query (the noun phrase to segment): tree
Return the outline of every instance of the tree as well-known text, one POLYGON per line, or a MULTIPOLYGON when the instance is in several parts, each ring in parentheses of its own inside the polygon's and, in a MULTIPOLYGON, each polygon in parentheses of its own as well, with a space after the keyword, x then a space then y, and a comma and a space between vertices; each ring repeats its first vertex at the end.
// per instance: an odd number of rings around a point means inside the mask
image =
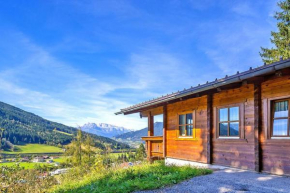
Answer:
POLYGON ((271 43, 275 45, 275 47, 269 48, 271 49, 261 47, 261 49, 260 56, 261 56, 264 63, 268 64, 279 61, 281 59, 286 59, 290 58, 290 0, 284 0, 277 3, 281 10, 282 11, 276 12, 274 17, 278 20, 277 26, 278 28, 278 32, 273 32, 272 30, 271 34, 272 38, 270 39, 271 43))
POLYGON ((92 139, 90 135, 87 134, 84 142, 85 152, 86 156, 86 160, 89 164, 93 161, 93 157, 95 154, 95 153, 92 149, 92 148, 94 145, 93 139, 92 139))
POLYGON ((79 129, 77 133, 77 134, 76 138, 72 141, 71 145, 69 146, 66 154, 72 157, 71 158, 72 163, 76 165, 80 165, 82 162, 82 149, 83 137, 81 129, 79 129))
POLYGON ((145 156, 146 158, 146 153, 145 148, 143 143, 141 143, 139 147, 138 149, 137 147, 136 155, 136 159, 139 160, 144 160, 145 156))
POLYGON ((0 151, 2 148, 2 137, 5 130, 4 128, 0 128, 0 151))

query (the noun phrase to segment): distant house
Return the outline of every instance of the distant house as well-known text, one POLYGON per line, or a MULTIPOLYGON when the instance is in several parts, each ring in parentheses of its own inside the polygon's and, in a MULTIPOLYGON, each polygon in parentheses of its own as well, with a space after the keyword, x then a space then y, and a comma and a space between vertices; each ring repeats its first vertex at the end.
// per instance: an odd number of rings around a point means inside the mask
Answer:
POLYGON ((49 159, 51 157, 47 156, 43 156, 43 159, 49 159))
POLYGON ((36 163, 39 162, 45 162, 45 161, 43 157, 36 157, 31 161, 36 163))
POLYGON ((57 167, 61 164, 59 162, 55 162, 54 165, 55 166, 57 167))
POLYGON ((27 157, 20 159, 20 162, 29 162, 30 161, 28 157, 27 157))
POLYGON ((46 160, 47 163, 53 163, 55 161, 51 160, 46 160))
MULTIPOLYGON (((270 64, 254 68, 228 76, 227 75, 220 79, 214 79, 205 83, 190 88, 175 92, 144 102, 122 109, 115 114, 122 114, 126 115, 138 113, 140 117, 148 119, 148 135, 142 138, 146 143, 147 155, 149 160, 164 159, 166 164, 187 165, 200 165, 207 167, 212 164, 270 173, 290 175, 290 81, 290 59, 286 59, 270 64), (154 135, 154 118, 158 115, 163 115, 163 134, 159 136, 154 135)), ((192 78, 199 82, 200 77, 197 76, 192 78)))
POLYGON ((126 168, 130 167, 134 165, 132 162, 125 162, 121 164, 120 165, 121 168, 126 168))
POLYGON ((49 173, 51 176, 62 174, 67 173, 69 169, 63 168, 65 169, 58 169, 49 173))
POLYGON ((59 158, 59 156, 51 156, 50 159, 55 159, 59 158))

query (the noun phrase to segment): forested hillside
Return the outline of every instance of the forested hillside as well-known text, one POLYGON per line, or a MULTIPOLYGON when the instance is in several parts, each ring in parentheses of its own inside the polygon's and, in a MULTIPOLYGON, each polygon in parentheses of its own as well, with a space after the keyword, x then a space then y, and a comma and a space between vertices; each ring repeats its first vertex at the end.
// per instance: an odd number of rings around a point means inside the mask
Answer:
MULTIPOLYGON (((34 114, 25 111, 15 107, 2 102, 0 102, 0 128, 4 128, 3 135, 4 141, 10 141, 7 143, 11 143, 15 145, 23 143, 36 143, 54 145, 64 145, 70 143, 73 139, 77 132, 77 128, 71 127, 44 119, 34 114)), ((128 146, 124 144, 108 138, 99 136, 93 134, 89 134, 94 140, 96 146, 102 148, 104 147, 104 143, 110 144, 112 148, 116 149, 123 148, 127 148, 128 146)))

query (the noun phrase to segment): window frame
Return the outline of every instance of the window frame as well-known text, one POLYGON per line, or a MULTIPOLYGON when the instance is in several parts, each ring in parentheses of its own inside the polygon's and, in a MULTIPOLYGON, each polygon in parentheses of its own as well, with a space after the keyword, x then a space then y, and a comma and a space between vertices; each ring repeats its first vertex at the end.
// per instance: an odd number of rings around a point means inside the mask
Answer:
POLYGON ((269 120, 270 126, 270 130, 269 134, 270 138, 274 139, 276 138, 289 139, 290 137, 290 107, 289 109, 290 102, 290 98, 285 97, 283 98, 278 98, 276 99, 274 98, 268 102, 271 104, 269 104, 270 108, 269 107, 270 113, 270 122, 269 120), (274 118, 274 113, 275 103, 277 102, 281 102, 284 101, 288 101, 288 117, 284 117, 274 118), (274 128, 274 120, 285 119, 287 118, 287 135, 273 135, 274 128))
MULTIPOLYGON (((245 113, 244 108, 244 103, 237 103, 233 104, 214 107, 214 111, 215 117, 214 115, 215 131, 216 139, 244 139, 245 137, 244 120, 245 113), (225 122, 229 123, 234 122, 239 122, 239 135, 237 136, 220 136, 219 134, 220 132, 219 123, 223 123, 221 122, 225 122), (229 118, 229 109, 232 107, 239 107, 239 121, 230 121, 229 118), (219 121, 219 110, 226 108, 228 109, 228 121, 219 121)), ((229 133, 229 124, 228 126, 228 135, 229 133)))
POLYGON ((196 140, 196 115, 195 110, 191 111, 186 111, 179 113, 177 113, 177 121, 176 138, 178 140, 196 140), (179 127, 181 126, 185 126, 185 134, 187 131, 186 126, 188 125, 192 125, 192 136, 181 136, 180 133, 179 127), (186 124, 186 115, 188 114, 192 114, 192 124, 186 124), (185 124, 180 125, 179 122, 179 116, 181 115, 185 115, 185 124))

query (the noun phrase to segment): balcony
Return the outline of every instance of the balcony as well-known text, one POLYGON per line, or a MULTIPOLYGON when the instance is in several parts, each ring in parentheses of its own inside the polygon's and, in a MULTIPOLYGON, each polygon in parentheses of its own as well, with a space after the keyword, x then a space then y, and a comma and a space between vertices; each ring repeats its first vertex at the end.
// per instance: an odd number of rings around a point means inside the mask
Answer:
POLYGON ((143 140, 146 142, 147 158, 150 161, 159 160, 164 158, 164 155, 163 136, 145 136, 147 137, 142 137, 142 141, 143 140))

